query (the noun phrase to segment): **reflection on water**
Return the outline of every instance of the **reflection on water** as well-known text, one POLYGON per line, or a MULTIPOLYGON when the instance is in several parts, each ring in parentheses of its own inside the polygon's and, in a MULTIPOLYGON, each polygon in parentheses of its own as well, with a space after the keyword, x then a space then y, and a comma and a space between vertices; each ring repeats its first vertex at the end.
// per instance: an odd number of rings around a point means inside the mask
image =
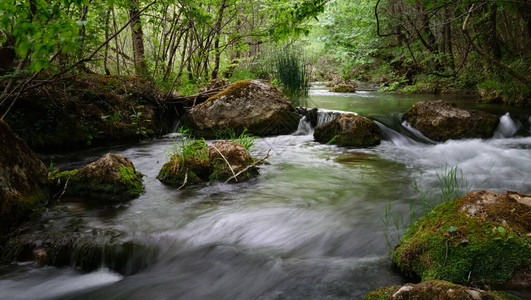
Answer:
POLYGON ((134 200, 119 206, 84 206, 75 202, 61 202, 47 218, 68 219, 72 213, 90 227, 122 232, 125 240, 130 239, 157 250, 156 257, 147 268, 133 275, 122 276, 105 269, 83 275, 72 268, 41 268, 32 264, 16 265, 0 272, 0 298, 116 299, 361 299, 368 291, 386 285, 403 283, 403 278, 391 270, 381 219, 389 202, 396 211, 407 211, 410 199, 417 197, 410 184, 422 174, 421 189, 434 192, 438 191, 436 175, 444 165, 458 165, 475 188, 503 191, 508 189, 531 193, 531 137, 517 137, 482 140, 466 140, 432 144, 424 140, 400 121, 400 113, 416 102, 435 97, 383 95, 373 92, 333 95, 324 91, 314 91, 308 101, 321 108, 347 111, 376 116, 387 138, 380 146, 368 149, 351 149, 314 143, 310 128, 306 128, 297 134, 257 139, 254 155, 261 157, 271 148, 269 164, 262 166, 260 176, 247 182, 234 184, 215 183, 195 186, 179 191, 161 184, 155 177, 167 158, 164 150, 173 144, 169 137, 136 145, 93 150, 54 158, 54 164, 61 168, 78 167, 108 151, 126 155, 145 176, 146 193, 134 200))

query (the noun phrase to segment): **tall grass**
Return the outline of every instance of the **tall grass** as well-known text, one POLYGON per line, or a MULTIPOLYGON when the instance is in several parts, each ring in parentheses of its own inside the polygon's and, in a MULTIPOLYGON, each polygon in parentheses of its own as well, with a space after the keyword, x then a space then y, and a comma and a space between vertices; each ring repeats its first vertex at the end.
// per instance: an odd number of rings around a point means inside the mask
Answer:
POLYGON ((431 212, 435 206, 447 201, 462 197, 466 194, 471 191, 472 187, 469 183, 463 171, 457 166, 451 167, 444 165, 441 172, 437 172, 436 176, 439 182, 440 188, 440 193, 438 196, 430 191, 423 191, 419 186, 417 179, 415 179, 412 185, 413 190, 418 192, 418 198, 409 200, 409 212, 405 215, 399 212, 393 212, 391 202, 386 206, 385 214, 382 220, 385 226, 384 233, 387 245, 391 251, 396 246, 404 234, 414 223, 417 219, 419 213, 425 215, 431 212))
POLYGON ((274 81, 278 83, 287 97, 293 100, 299 98, 304 97, 308 95, 310 75, 306 65, 300 54, 290 47, 286 46, 278 49, 272 53, 272 61, 274 81))
POLYGON ((230 128, 219 129, 215 134, 217 139, 227 139, 233 141, 234 141, 245 147, 248 151, 252 151, 255 141, 258 137, 253 136, 248 133, 247 132, 247 128, 244 128, 244 129, 240 135, 237 135, 234 129, 230 128))

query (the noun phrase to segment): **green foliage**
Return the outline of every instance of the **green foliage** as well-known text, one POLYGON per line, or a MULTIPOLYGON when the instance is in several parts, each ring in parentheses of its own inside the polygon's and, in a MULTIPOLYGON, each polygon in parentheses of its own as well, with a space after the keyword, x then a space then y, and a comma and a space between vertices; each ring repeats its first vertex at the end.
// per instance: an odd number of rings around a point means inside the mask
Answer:
POLYGON ((251 135, 251 134, 247 133, 247 128, 244 128, 243 132, 239 135, 238 136, 234 130, 235 129, 230 128, 226 127, 228 128, 221 129, 217 131, 216 131, 215 135, 217 139, 226 139, 230 140, 235 141, 246 148, 249 152, 253 149, 255 141, 256 141, 257 137, 251 135))
POLYGON ((131 120, 131 125, 135 128, 136 132, 136 134, 142 136, 146 137, 148 136, 148 132, 146 127, 152 121, 149 119, 145 119, 142 117, 142 113, 141 109, 145 108, 144 107, 143 105, 140 105, 136 107, 137 110, 133 109, 133 113, 129 116, 131 120))
POLYGON ((278 82, 285 95, 292 99, 308 96, 309 86, 309 76, 306 64, 301 58, 300 54, 290 47, 281 47, 274 52, 272 56, 273 64, 273 76, 278 82))
POLYGON ((202 160, 208 160, 207 142, 203 139, 198 140, 189 137, 189 129, 183 127, 179 127, 180 140, 173 139, 173 146, 169 149, 166 150, 166 152, 169 157, 178 156, 183 164, 190 159, 196 158, 202 160))

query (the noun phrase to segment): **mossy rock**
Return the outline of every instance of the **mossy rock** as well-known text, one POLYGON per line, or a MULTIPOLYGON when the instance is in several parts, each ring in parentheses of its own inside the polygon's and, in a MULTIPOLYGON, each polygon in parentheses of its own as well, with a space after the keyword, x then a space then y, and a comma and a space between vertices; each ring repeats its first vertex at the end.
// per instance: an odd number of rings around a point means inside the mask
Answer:
POLYGON ((433 280, 416 284, 410 283, 403 286, 395 285, 381 288, 370 292, 366 295, 365 300, 405 300, 409 299, 424 300, 476 300, 480 299, 491 300, 515 300, 520 298, 515 296, 501 292, 493 291, 487 291, 471 287, 464 286, 451 283, 451 282, 439 280, 433 280))
POLYGON ((435 279, 445 280, 455 283, 460 283, 514 287, 531 287, 531 206, 531 196, 512 192, 500 194, 484 191, 469 194, 462 198, 447 202, 438 206, 431 212, 417 221, 405 234, 398 245, 392 253, 392 261, 406 275, 420 277, 423 281, 435 279))
MULTIPOLYGON (((212 181, 225 181, 254 163, 255 159, 250 155, 249 151, 235 141, 227 141, 217 141, 208 146, 205 144, 194 151, 187 151, 187 155, 179 154, 174 154, 167 163, 164 164, 157 178, 162 182, 168 185, 181 187, 180 186, 212 181)), ((244 181, 258 174, 258 167, 250 167, 238 176, 236 181, 244 181)))
POLYGON ((434 100, 432 101, 425 101, 417 103, 404 113, 403 120, 409 123, 427 137, 435 141, 445 141, 449 139, 476 138, 488 138, 492 137, 499 123, 499 117, 488 113, 474 110, 468 110, 457 107, 454 103, 442 100, 434 100))
POLYGON ((75 170, 59 172, 55 172, 50 175, 50 179, 55 183, 56 188, 61 189, 65 188, 65 194, 75 196, 88 196, 100 199, 114 200, 118 201, 129 200, 139 196, 144 190, 142 174, 136 171, 135 167, 129 159, 122 155, 107 153, 103 157, 79 170, 75 170))
POLYGON ((356 87, 352 85, 342 84, 337 84, 339 85, 334 85, 330 90, 330 92, 341 93, 353 93, 356 91, 356 87))
POLYGON ((331 121, 318 126, 314 128, 314 138, 317 142, 324 143, 335 144, 341 146, 364 147, 371 147, 379 144, 381 140, 381 130, 374 122, 369 119, 353 114, 344 114, 331 121))
POLYGON ((192 129, 195 135, 208 138, 214 137, 217 131, 229 128, 240 134, 246 129, 248 133, 258 136, 266 136, 293 133, 297 128, 300 118, 292 104, 280 91, 267 82, 258 80, 244 80, 235 82, 224 90, 189 110, 183 119, 186 125, 192 129))

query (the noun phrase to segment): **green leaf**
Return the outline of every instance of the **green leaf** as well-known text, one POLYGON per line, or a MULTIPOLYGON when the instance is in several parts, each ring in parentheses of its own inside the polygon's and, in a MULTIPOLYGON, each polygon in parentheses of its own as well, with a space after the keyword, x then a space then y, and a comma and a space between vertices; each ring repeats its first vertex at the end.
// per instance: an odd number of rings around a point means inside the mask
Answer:
POLYGON ((452 233, 457 231, 459 229, 457 227, 451 226, 450 226, 448 230, 449 233, 452 233))

